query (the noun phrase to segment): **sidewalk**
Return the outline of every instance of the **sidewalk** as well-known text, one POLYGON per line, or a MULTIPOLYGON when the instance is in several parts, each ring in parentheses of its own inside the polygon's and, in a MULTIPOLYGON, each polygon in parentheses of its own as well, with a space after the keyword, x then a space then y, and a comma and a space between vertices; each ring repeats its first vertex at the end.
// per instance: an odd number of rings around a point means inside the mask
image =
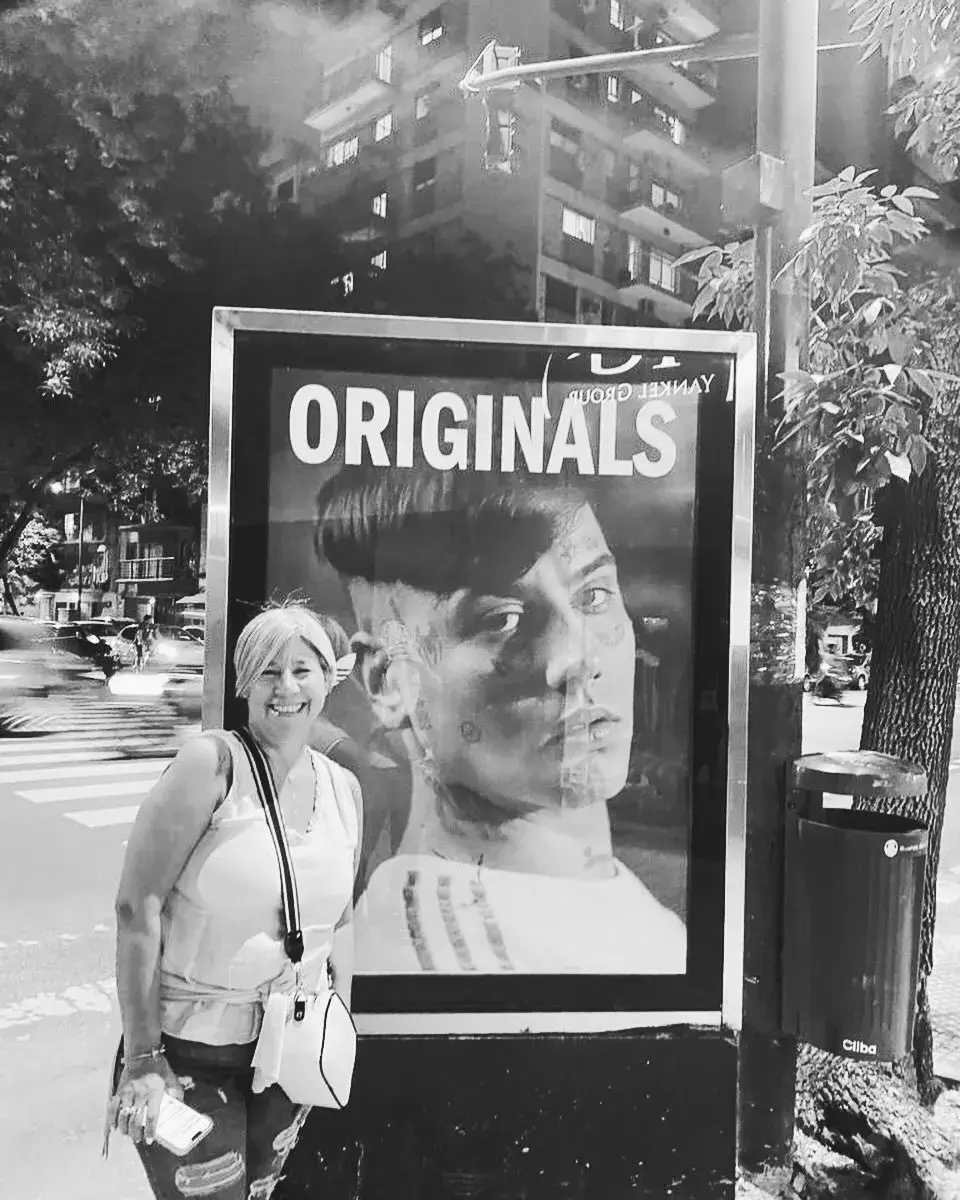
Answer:
POLYGON ((953 871, 943 871, 938 878, 938 898, 934 953, 934 969, 930 979, 929 992, 934 1038, 934 1062, 937 1076, 954 1081, 960 1081, 960 868, 954 866, 953 871))

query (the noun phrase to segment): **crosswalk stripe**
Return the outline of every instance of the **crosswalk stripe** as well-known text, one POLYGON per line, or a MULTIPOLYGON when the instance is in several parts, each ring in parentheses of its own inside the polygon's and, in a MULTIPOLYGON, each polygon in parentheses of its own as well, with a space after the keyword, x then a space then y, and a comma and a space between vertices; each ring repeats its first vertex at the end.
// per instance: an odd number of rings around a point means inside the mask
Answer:
POLYGON ((132 805, 99 810, 92 810, 64 813, 65 817, 89 828, 98 828, 130 823, 134 820, 140 806, 132 805))
POLYGON ((154 785, 156 777, 146 779, 135 779, 114 783, 106 782, 72 787, 31 789, 27 791, 17 791, 17 795, 36 804, 55 803, 65 801, 141 794, 147 792, 154 785))
MULTIPOLYGON (((93 776, 129 774, 142 774, 153 773, 155 777, 171 761, 167 759, 145 758, 129 761, 103 761, 101 756, 90 755, 102 759, 96 764, 82 764, 66 766, 37 768, 32 770, 0 771, 0 783, 23 783, 50 780, 79 778, 93 776)), ((31 758, 30 763, 37 761, 31 758)))
MULTIPOLYGON (((88 751, 70 751, 62 753, 52 746, 45 754, 40 754, 13 756, 6 759, 0 758, 0 766, 7 767, 31 767, 42 762, 49 762, 52 758, 59 762, 73 762, 79 764, 94 762, 112 761, 114 756, 121 757, 120 751, 104 748, 100 750, 88 751)), ((20 772, 16 771, 0 778, 14 779, 20 777, 20 772)))
POLYGON ((15 762, 29 750, 27 757, 32 759, 39 757, 49 758, 53 752, 71 754, 77 752, 97 752, 110 749, 116 746, 118 737, 92 737, 79 740, 61 741, 52 735, 47 737, 10 739, 8 743, 0 741, 0 762, 12 760, 15 762))

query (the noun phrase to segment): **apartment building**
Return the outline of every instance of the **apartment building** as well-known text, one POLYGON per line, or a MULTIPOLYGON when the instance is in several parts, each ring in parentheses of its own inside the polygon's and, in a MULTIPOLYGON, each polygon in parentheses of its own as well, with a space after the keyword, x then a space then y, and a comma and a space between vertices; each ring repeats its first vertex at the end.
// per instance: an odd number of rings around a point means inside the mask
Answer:
POLYGON ((719 170, 730 162, 698 133, 699 118, 716 100, 717 77, 710 65, 640 64, 608 74, 577 76, 490 94, 486 100, 462 96, 458 84, 489 38, 521 47, 525 62, 700 40, 719 31, 721 21, 709 0, 672 0, 660 5, 630 0, 416 0, 392 4, 382 37, 361 54, 327 65, 303 113, 302 137, 272 169, 277 200, 329 216, 360 266, 388 270, 401 247, 441 247, 469 229, 498 249, 509 244, 537 284, 537 308, 542 319, 566 322, 681 325, 691 317, 695 277, 675 262, 682 252, 715 239, 720 222, 719 170))

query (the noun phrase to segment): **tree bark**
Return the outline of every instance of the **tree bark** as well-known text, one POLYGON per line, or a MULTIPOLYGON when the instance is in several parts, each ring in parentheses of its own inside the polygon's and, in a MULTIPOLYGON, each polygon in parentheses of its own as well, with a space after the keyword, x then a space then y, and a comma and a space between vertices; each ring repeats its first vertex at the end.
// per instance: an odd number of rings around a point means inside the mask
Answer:
POLYGON ((796 1164, 807 1180, 803 1196, 855 1195, 863 1175, 864 1195, 918 1197, 924 1200, 953 1200, 960 1195, 960 1127, 944 1128, 941 1111, 951 1094, 941 1097, 934 1070, 927 982, 932 967, 937 875, 960 662, 960 421, 942 419, 927 433, 936 451, 923 475, 889 485, 883 492, 876 516, 884 531, 871 673, 860 748, 882 751, 920 764, 928 770, 927 796, 874 801, 857 798, 855 806, 904 816, 928 827, 929 844, 924 883, 918 995, 912 1059, 893 1067, 845 1060, 804 1046, 798 1064, 796 1164), (840 1159, 826 1168, 817 1159, 816 1146, 840 1159), (816 1179, 829 1180, 820 1190, 816 1179))
POLYGON ((14 616, 18 616, 19 614, 15 599, 6 574, 0 575, 0 584, 2 584, 4 599, 4 605, 9 607, 10 611, 14 616))
POLYGON ((923 765, 929 774, 927 796, 868 802, 859 799, 856 806, 896 813, 925 824, 930 834, 924 883, 917 1016, 913 1046, 917 1085, 924 1103, 933 1103, 938 1091, 934 1075, 927 981, 932 968, 937 877, 960 663, 960 458, 956 420, 940 428, 934 441, 936 453, 925 471, 908 482, 891 484, 878 513, 884 528, 871 678, 865 709, 861 748, 883 751, 923 765))

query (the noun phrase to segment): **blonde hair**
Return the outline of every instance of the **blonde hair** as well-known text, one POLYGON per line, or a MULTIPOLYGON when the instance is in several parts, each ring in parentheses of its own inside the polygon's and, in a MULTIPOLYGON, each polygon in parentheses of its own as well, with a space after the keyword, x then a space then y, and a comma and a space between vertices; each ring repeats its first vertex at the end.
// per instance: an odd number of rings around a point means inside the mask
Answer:
POLYGON ((234 651, 234 664, 236 679, 236 694, 238 698, 247 698, 253 686, 270 664, 296 639, 301 639, 317 654, 329 687, 336 681, 336 660, 349 652, 349 639, 339 623, 325 615, 317 614, 297 602, 271 607, 258 614, 241 630, 234 651))

